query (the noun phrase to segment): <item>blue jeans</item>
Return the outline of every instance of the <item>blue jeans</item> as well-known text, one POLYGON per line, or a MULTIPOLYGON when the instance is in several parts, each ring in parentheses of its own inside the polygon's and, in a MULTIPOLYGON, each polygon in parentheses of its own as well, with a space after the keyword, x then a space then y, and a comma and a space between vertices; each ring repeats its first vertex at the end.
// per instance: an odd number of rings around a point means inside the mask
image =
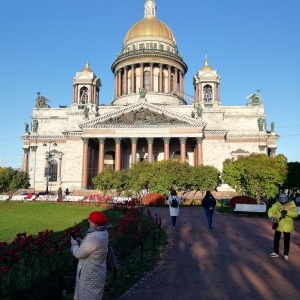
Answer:
POLYGON ((207 218, 209 228, 212 228, 212 219, 214 210, 213 209, 209 210, 211 209, 205 209, 205 213, 207 218))
POLYGON ((176 225, 176 221, 177 217, 175 216, 170 217, 172 218, 172 224, 174 228, 176 225))

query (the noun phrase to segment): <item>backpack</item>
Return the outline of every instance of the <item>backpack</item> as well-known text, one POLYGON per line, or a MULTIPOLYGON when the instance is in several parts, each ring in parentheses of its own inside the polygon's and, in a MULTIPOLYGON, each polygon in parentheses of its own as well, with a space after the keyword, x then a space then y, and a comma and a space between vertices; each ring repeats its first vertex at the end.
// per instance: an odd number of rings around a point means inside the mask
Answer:
POLYGON ((172 197, 171 196, 172 200, 171 203, 171 207, 177 208, 178 206, 178 201, 172 197))

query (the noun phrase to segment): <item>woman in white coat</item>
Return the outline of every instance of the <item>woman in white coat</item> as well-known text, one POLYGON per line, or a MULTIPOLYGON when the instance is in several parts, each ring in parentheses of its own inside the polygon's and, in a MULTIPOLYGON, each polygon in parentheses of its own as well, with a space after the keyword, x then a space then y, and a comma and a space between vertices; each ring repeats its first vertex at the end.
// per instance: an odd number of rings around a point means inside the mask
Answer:
POLYGON ((79 260, 76 275, 76 282, 74 298, 76 300, 101 300, 103 295, 106 276, 106 262, 109 239, 105 224, 106 224, 107 220, 106 216, 100 211, 94 211, 89 216, 89 228, 86 235, 83 240, 71 238, 71 252, 79 260))
POLYGON ((179 211, 180 199, 177 195, 177 192, 174 190, 172 190, 169 197, 167 202, 169 206, 170 215, 172 219, 173 230, 174 229, 176 229, 176 224, 177 218, 179 215, 179 211))

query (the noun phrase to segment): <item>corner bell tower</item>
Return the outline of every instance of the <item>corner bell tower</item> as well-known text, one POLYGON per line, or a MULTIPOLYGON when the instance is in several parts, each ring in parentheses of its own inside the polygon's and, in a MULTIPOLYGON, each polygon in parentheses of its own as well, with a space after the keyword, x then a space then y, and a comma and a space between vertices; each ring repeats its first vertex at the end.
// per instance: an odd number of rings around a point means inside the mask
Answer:
POLYGON ((216 70, 209 66, 207 56, 204 61, 204 65, 197 73, 193 78, 195 105, 199 104, 205 107, 212 107, 221 105, 220 98, 220 83, 221 77, 217 74, 217 70, 216 70))
POLYGON ((89 63, 87 60, 86 63, 85 68, 80 71, 81 72, 76 72, 76 76, 72 79, 73 85, 73 94, 72 105, 77 105, 83 107, 87 105, 92 105, 99 106, 99 98, 101 83, 101 81, 89 67, 89 63))

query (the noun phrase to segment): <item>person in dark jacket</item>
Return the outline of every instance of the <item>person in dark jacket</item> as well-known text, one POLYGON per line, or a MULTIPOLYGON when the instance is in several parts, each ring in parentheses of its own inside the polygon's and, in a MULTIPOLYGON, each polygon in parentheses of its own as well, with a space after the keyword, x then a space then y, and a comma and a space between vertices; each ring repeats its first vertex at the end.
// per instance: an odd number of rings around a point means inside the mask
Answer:
POLYGON ((207 218, 209 229, 212 229, 212 220, 214 209, 214 208, 216 205, 216 201, 214 197, 213 196, 210 191, 207 191, 205 196, 202 201, 202 206, 204 207, 206 216, 207 218))

